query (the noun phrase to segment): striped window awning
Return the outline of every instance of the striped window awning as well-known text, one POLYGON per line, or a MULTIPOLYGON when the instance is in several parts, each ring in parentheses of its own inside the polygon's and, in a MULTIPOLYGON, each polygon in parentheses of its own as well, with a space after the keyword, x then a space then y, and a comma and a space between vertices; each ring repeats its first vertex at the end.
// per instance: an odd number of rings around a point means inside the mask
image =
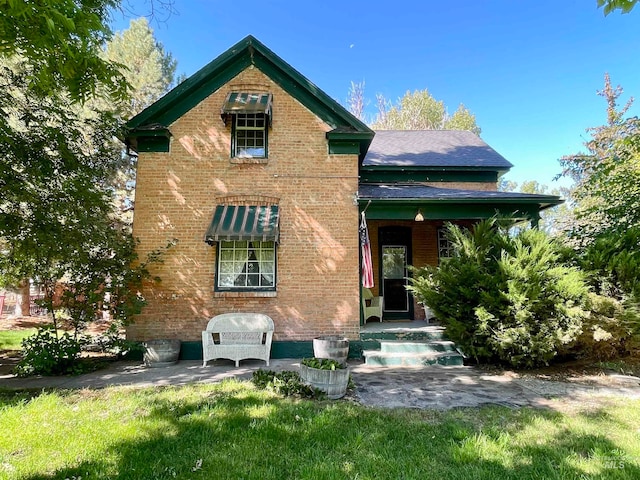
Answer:
POLYGON ((205 242, 212 244, 221 240, 230 241, 279 241, 279 210, 277 205, 261 206, 218 205, 205 237, 205 242))
POLYGON ((272 98, 272 93, 256 93, 232 92, 228 94, 221 111, 221 116, 225 122, 229 115, 241 113, 252 114, 262 113, 271 118, 272 98))

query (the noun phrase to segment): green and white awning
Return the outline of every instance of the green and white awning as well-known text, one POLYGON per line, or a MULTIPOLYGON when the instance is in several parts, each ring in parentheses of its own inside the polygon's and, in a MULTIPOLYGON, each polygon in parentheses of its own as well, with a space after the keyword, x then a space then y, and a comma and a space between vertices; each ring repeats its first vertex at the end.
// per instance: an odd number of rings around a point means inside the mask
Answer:
POLYGON ((269 122, 271 118, 272 100, 272 94, 268 93, 256 93, 233 92, 229 93, 221 110, 221 116, 226 124, 226 119, 231 115, 242 113, 245 114, 264 114, 269 117, 269 122))
POLYGON ((257 206, 218 205, 205 237, 205 242, 212 244, 219 241, 279 241, 279 209, 277 205, 257 206))

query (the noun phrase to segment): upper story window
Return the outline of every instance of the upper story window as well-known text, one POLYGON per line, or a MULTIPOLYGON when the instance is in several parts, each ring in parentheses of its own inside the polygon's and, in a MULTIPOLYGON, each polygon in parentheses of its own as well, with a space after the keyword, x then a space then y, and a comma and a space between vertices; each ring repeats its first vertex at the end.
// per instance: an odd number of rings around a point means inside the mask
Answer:
POLYGON ((220 113, 226 125, 230 119, 232 123, 232 145, 231 158, 265 159, 268 155, 267 140, 269 127, 271 123, 271 115, 272 95, 268 93, 254 93, 230 92, 227 97, 220 113))
POLYGON ((232 156, 240 158, 266 158, 267 132, 266 124, 267 120, 265 114, 250 114, 238 113, 235 117, 232 146, 232 156))

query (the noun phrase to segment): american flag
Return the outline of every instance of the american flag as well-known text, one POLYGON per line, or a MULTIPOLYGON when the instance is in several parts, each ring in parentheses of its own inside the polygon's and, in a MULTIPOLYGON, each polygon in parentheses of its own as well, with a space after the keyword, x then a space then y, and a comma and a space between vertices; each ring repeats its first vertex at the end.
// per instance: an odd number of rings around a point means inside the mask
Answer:
POLYGON ((362 286, 365 288, 371 288, 374 286, 373 277, 373 272, 371 254, 371 249, 369 235, 364 212, 361 212, 361 219, 359 231, 360 237, 362 261, 362 286))

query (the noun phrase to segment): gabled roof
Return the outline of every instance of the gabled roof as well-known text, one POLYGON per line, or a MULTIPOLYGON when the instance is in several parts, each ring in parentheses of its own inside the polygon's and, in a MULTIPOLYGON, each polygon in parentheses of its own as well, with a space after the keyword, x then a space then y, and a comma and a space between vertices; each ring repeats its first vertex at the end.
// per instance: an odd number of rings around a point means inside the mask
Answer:
POLYGON ((468 131, 442 130, 400 131, 377 131, 363 162, 363 166, 418 168, 457 168, 488 169, 504 172, 509 170, 513 165, 473 133, 468 131))
POLYGON ((167 127, 249 66, 254 65, 326 123, 335 130, 327 134, 328 139, 340 142, 357 142, 360 146, 360 155, 364 155, 374 135, 373 131, 291 66, 275 54, 250 34, 172 90, 153 104, 127 122, 126 141, 145 134, 148 125, 152 124, 167 127))

